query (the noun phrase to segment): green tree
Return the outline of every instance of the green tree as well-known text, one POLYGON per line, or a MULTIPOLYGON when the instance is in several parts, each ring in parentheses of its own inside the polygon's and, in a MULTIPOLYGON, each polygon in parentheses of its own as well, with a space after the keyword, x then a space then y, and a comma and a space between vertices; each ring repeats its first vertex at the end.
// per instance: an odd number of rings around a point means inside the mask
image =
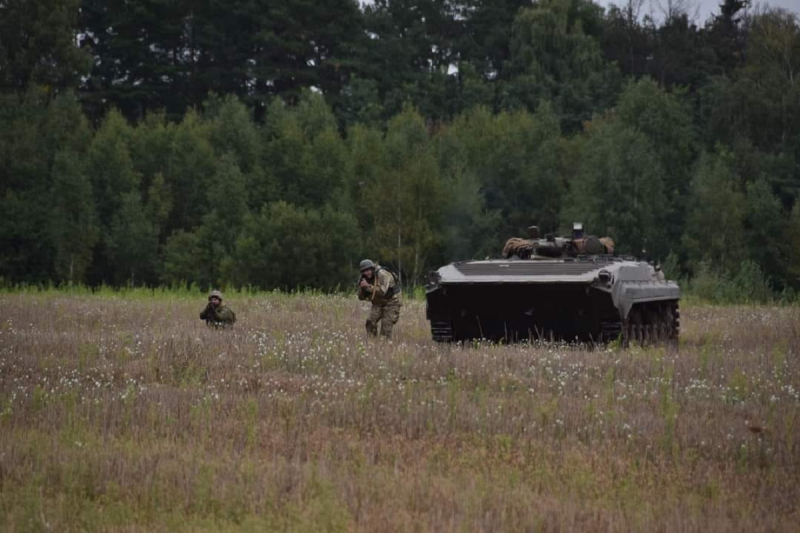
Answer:
POLYGON ((681 236, 686 214, 687 196, 691 177, 690 170, 696 156, 696 146, 691 109, 681 98, 681 93, 668 93, 658 86, 652 79, 646 78, 634 83, 630 83, 622 94, 615 109, 615 117, 621 123, 643 134, 649 141, 659 160, 663 173, 666 215, 666 237, 671 242, 677 242, 681 236))
POLYGON ((158 230, 142 203, 139 192, 127 192, 121 196, 119 209, 114 213, 106 239, 109 261, 112 268, 112 281, 116 284, 126 284, 130 286, 151 283, 156 279, 156 273, 158 254, 158 230))
POLYGON ((210 125, 204 122, 196 112, 190 110, 176 127, 172 139, 172 144, 164 173, 165 182, 172 193, 173 204, 167 226, 169 233, 178 229, 191 230, 199 226, 204 215, 210 211, 207 192, 216 171, 217 159, 211 140, 210 125))
POLYGON ((63 151, 75 153, 78 158, 85 152, 90 133, 76 100, 67 94, 51 99, 40 89, 30 89, 23 95, 0 95, 0 121, 4 126, 0 131, 0 207, 5 214, 0 224, 0 245, 5 252, 0 258, 0 276, 17 281, 40 282, 53 278, 54 252, 50 220, 52 208, 53 170, 57 154, 63 151))
POLYGON ((800 188, 796 170, 798 162, 797 151, 800 141, 800 86, 797 80, 800 69, 800 28, 794 15, 780 10, 767 10, 755 15, 748 24, 746 59, 743 66, 735 70, 730 77, 715 77, 700 93, 700 116, 707 146, 724 143, 731 147, 739 162, 739 167, 746 179, 753 180, 764 174, 786 208, 792 206, 800 188), (745 162, 752 170, 741 165, 745 162))
POLYGON ((800 289, 800 201, 793 206, 786 228, 785 237, 787 256, 786 271, 788 284, 796 290, 800 289))
POLYGON ((193 279, 204 285, 221 286, 225 280, 225 273, 234 251, 238 239, 249 211, 245 178, 240 169, 233 154, 225 154, 220 161, 207 193, 210 210, 203 218, 203 222, 196 231, 201 252, 195 259, 199 262, 198 269, 201 273, 200 279, 193 279))
POLYGON ((192 231, 178 231, 170 235, 164 247, 164 266, 162 278, 167 284, 197 283, 204 287, 222 286, 226 280, 226 275, 233 267, 230 263, 237 241, 249 212, 247 191, 244 177, 233 154, 224 154, 219 163, 206 191, 209 211, 203 215, 201 224, 192 231))
POLYGON ((102 117, 109 108, 117 109, 126 117, 136 120, 143 119, 150 113, 165 110, 169 116, 175 118, 183 114, 189 105, 198 105, 210 88, 204 88, 199 96, 196 91, 197 74, 196 61, 201 51, 191 47, 189 42, 196 37, 192 25, 198 11, 202 12, 204 5, 185 2, 106 0, 83 0, 80 4, 79 32, 83 49, 91 51, 93 62, 88 75, 82 80, 81 89, 85 107, 94 119, 102 117))
POLYGON ((51 203, 50 227, 55 250, 54 270, 58 279, 66 281, 70 284, 84 282, 86 273, 92 261, 94 247, 99 237, 99 230, 96 224, 91 182, 86 174, 82 163, 74 152, 62 151, 56 155, 53 171, 54 176, 51 203))
POLYGON ((446 263, 455 260, 464 260, 484 257, 498 254, 496 229, 500 221, 500 213, 496 210, 489 210, 486 206, 477 177, 466 168, 450 168, 444 178, 446 205, 441 229, 442 241, 441 252, 437 258, 437 263, 446 263))
POLYGON ((456 19, 463 21, 462 30, 456 39, 455 53, 461 92, 460 97, 462 101, 459 109, 468 110, 477 105, 483 105, 492 110, 499 110, 499 96, 502 92, 501 88, 512 78, 511 57, 511 38, 513 22, 521 8, 530 7, 530 0, 463 0, 456 3, 456 19))
POLYGON ((558 120, 550 105, 544 103, 534 115, 522 110, 510 113, 504 112, 494 116, 486 108, 478 108, 459 117, 442 135, 464 156, 464 168, 475 174, 488 211, 499 213, 500 219, 494 239, 494 249, 499 250, 507 237, 519 234, 522 229, 534 223, 539 225, 546 231, 553 231, 558 227, 564 189, 563 169, 561 159, 562 146, 558 120))
POLYGON ((671 89, 678 87, 687 87, 694 89, 704 84, 710 71, 714 68, 716 60, 712 50, 708 47, 699 30, 682 7, 676 3, 671 3, 674 8, 666 12, 664 22, 657 28, 651 21, 649 31, 652 36, 652 54, 648 62, 648 74, 659 81, 661 86, 671 89))
POLYGON ((343 89, 338 101, 335 110, 342 129, 359 124, 375 127, 380 125, 383 112, 377 82, 372 79, 365 79, 354 75, 343 89))
POLYGON ((207 252, 203 247, 200 236, 198 232, 187 232, 183 230, 177 230, 168 237, 163 252, 163 266, 160 280, 165 284, 175 286, 194 283, 199 283, 203 288, 208 288, 212 285, 209 272, 211 268, 204 261, 210 261, 207 252))
POLYGON ((748 183, 746 189, 746 196, 745 227, 747 239, 747 247, 750 252, 750 258, 759 265, 762 272, 773 281, 777 288, 782 288, 785 282, 787 247, 783 238, 786 224, 780 200, 776 197, 766 179, 762 178, 755 182, 748 183))
POLYGON ((577 131, 582 121, 589 119, 593 112, 610 107, 618 92, 619 78, 615 68, 605 64, 597 37, 593 33, 599 31, 601 10, 595 4, 581 0, 544 0, 532 8, 521 10, 514 20, 511 42, 511 65, 514 76, 507 87, 503 105, 507 107, 525 106, 533 111, 542 100, 552 101, 566 131, 577 131))
POLYGON ((720 74, 729 75, 733 74, 735 70, 743 64, 745 59, 746 34, 743 22, 746 9, 750 7, 752 0, 723 0, 719 6, 720 12, 712 18, 711 22, 707 27, 708 41, 716 57, 716 61, 720 74))
POLYGON ((5 0, 0 7, 0 90, 24 92, 30 86, 42 86, 51 94, 76 85, 81 75, 87 72, 90 66, 89 55, 76 44, 76 28, 81 0, 75 0, 5 0))
POLYGON ((158 174, 162 174, 162 178, 169 169, 169 163, 172 158, 175 147, 175 140, 176 126, 168 121, 163 113, 149 113, 145 119, 137 123, 131 130, 127 140, 127 144, 134 170, 141 176, 140 190, 147 191, 158 174))
POLYGON ((173 204, 173 197, 171 191, 166 182, 162 173, 158 172, 151 181, 146 193, 145 204, 146 213, 151 222, 155 225, 161 243, 166 236, 167 232, 166 226, 173 204))
POLYGON ((642 10, 644 6, 644 0, 627 0, 617 5, 611 4, 606 13, 601 41, 606 60, 617 64, 625 75, 637 78, 648 72, 648 58, 653 52, 653 44, 649 30, 642 22, 642 10))
POLYGON ((453 128, 444 128, 436 137, 437 157, 444 188, 445 213, 440 231, 443 241, 436 261, 440 263, 486 256, 498 252, 496 229, 500 223, 500 213, 498 209, 491 210, 487 208, 480 178, 471 164, 471 157, 461 136, 466 133, 453 128))
POLYGON ((328 290, 345 289, 352 283, 357 271, 360 235, 357 222, 352 215, 326 207, 321 210, 297 207, 283 202, 277 202, 265 206, 257 215, 249 215, 245 222, 244 229, 236 244, 234 267, 229 273, 229 279, 240 285, 250 285, 266 289, 293 290, 299 288, 313 287, 328 290))
POLYGON ((133 131, 119 112, 112 111, 107 116, 95 134, 89 149, 87 170, 92 179, 92 186, 95 196, 95 203, 101 225, 106 229, 110 227, 114 214, 121 208, 124 195, 137 192, 141 182, 141 175, 135 170, 129 147, 133 131))
POLYGON ((344 185, 346 196, 350 201, 351 210, 357 218, 360 227, 367 233, 371 232, 374 227, 374 221, 371 216, 374 211, 368 204, 367 193, 369 188, 375 186, 381 176, 387 169, 386 148, 383 142, 383 135, 379 130, 366 127, 359 124, 350 128, 347 133, 347 162, 348 168, 344 185))
POLYGON ((277 187, 271 174, 262 167, 262 138, 251 117, 251 113, 239 99, 232 95, 222 98, 211 98, 206 104, 206 118, 210 123, 209 140, 217 154, 230 154, 235 157, 236 163, 243 175, 249 199, 249 208, 256 209, 268 202, 275 196, 277 187))
POLYGON ((422 118, 413 108, 406 108, 402 113, 391 120, 385 140, 388 169, 377 175, 375 181, 365 184, 364 200, 374 222, 374 232, 367 237, 366 246, 367 253, 385 262, 390 260, 398 271, 405 272, 412 282, 420 281, 432 253, 440 243, 440 227, 445 204, 444 196, 445 188, 440 175, 435 153, 422 118))
POLYGON ((275 176, 281 198, 290 203, 300 206, 311 206, 319 209, 344 189, 347 169, 347 148, 336 128, 336 119, 321 96, 307 92, 302 97, 297 106, 289 107, 277 100, 269 107, 265 130, 266 142, 264 165, 275 176))
POLYGON ((800 28, 796 15, 781 10, 771 10, 754 17, 747 45, 747 60, 742 82, 747 84, 751 105, 743 110, 748 116, 753 129, 750 138, 756 145, 767 151, 781 151, 790 146, 797 146, 800 133, 800 28))
POLYGON ((669 248, 664 232, 665 199, 664 192, 664 173, 657 154, 648 140, 643 134, 618 122, 597 119, 593 122, 581 150, 577 173, 570 183, 570 191, 563 218, 565 226, 575 221, 583 221, 591 233, 608 235, 616 241, 617 252, 638 254, 645 249, 648 256, 666 258, 669 248))
POLYGON ((376 81, 383 106, 387 114, 391 116, 400 113, 406 104, 414 105, 432 120, 439 120, 450 116, 450 100, 448 93, 450 67, 456 60, 454 47, 460 33, 460 24, 456 3, 445 0, 377 0, 364 6, 364 25, 368 38, 360 47, 359 60, 362 76, 376 81))
POLYGON ((689 200, 690 206, 683 242, 689 259, 689 265, 696 271, 702 262, 708 261, 716 271, 727 273, 735 272, 742 260, 742 252, 745 248, 745 239, 744 222, 746 214, 746 199, 742 192, 736 175, 732 154, 721 148, 717 153, 702 155, 695 175, 692 181, 689 200))

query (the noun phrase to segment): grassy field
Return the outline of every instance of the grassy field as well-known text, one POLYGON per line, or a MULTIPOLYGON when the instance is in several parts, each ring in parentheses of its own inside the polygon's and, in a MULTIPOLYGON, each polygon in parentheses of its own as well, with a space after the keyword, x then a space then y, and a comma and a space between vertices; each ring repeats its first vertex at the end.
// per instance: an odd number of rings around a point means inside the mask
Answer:
POLYGON ((583 350, 564 346, 440 346, 429 341, 423 302, 406 302, 393 342, 366 342, 363 331, 366 308, 353 297, 272 294, 231 299, 240 321, 235 332, 210 332, 197 318, 204 298, 82 296, 51 294, 3 294, 0 321, 0 529, 7 531, 220 531, 419 531, 629 531, 796 531, 800 522, 800 309, 789 307, 689 307, 684 310, 680 349, 583 350))

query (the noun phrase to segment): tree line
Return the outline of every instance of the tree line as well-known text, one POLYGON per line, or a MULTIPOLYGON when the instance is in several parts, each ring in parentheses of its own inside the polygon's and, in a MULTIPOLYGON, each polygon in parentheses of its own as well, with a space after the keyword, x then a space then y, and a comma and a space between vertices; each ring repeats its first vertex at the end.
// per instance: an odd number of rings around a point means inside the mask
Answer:
POLYGON ((605 10, 587 0, 379 0, 362 6, 351 0, 308 1, 10 0, 0 6, 0 207, 5 215, 0 222, 0 276, 5 283, 42 282, 130 285, 196 283, 202 286, 249 285, 263 289, 309 287, 331 290, 351 284, 357 260, 368 255, 399 270, 406 282, 419 283, 427 271, 449 261, 497 255, 504 241, 534 222, 545 231, 566 231, 574 220, 617 241, 619 251, 659 260, 672 276, 693 276, 708 292, 734 286, 749 292, 793 294, 800 286, 800 31, 796 14, 774 9, 751 10, 747 0, 723 0, 718 13, 700 27, 678 8, 664 13, 660 22, 642 15, 639 0, 605 10))

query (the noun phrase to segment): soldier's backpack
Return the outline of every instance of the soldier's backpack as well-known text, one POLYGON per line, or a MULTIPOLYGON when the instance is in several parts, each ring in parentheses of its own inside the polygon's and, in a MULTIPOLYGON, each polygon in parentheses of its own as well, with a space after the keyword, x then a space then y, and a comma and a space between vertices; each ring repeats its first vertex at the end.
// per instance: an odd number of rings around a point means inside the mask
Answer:
POLYGON ((379 265, 375 273, 376 277, 379 271, 385 271, 389 273, 392 277, 394 281, 394 285, 390 287, 385 296, 385 298, 390 299, 401 290, 398 276, 395 272, 388 268, 379 265))

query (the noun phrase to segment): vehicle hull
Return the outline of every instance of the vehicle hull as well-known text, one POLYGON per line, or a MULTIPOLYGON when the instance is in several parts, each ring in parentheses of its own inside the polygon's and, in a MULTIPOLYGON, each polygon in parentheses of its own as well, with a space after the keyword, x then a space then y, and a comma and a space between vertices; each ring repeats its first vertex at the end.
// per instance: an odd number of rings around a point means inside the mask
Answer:
POLYGON ((679 323, 678 302, 681 292, 675 282, 665 281, 652 266, 644 262, 608 257, 595 258, 585 260, 501 260, 464 262, 448 265, 431 274, 427 290, 427 313, 433 339, 442 342, 453 342, 480 339, 502 342, 533 340, 600 343, 621 339, 627 344, 631 340, 643 343, 677 338, 679 323))
POLYGON ((427 294, 427 315, 431 322, 434 339, 442 341, 457 341, 482 338, 495 341, 558 340, 587 342, 607 340, 620 334, 622 322, 618 310, 614 307, 611 295, 585 284, 512 284, 490 283, 477 285, 462 284, 441 286, 427 294))

